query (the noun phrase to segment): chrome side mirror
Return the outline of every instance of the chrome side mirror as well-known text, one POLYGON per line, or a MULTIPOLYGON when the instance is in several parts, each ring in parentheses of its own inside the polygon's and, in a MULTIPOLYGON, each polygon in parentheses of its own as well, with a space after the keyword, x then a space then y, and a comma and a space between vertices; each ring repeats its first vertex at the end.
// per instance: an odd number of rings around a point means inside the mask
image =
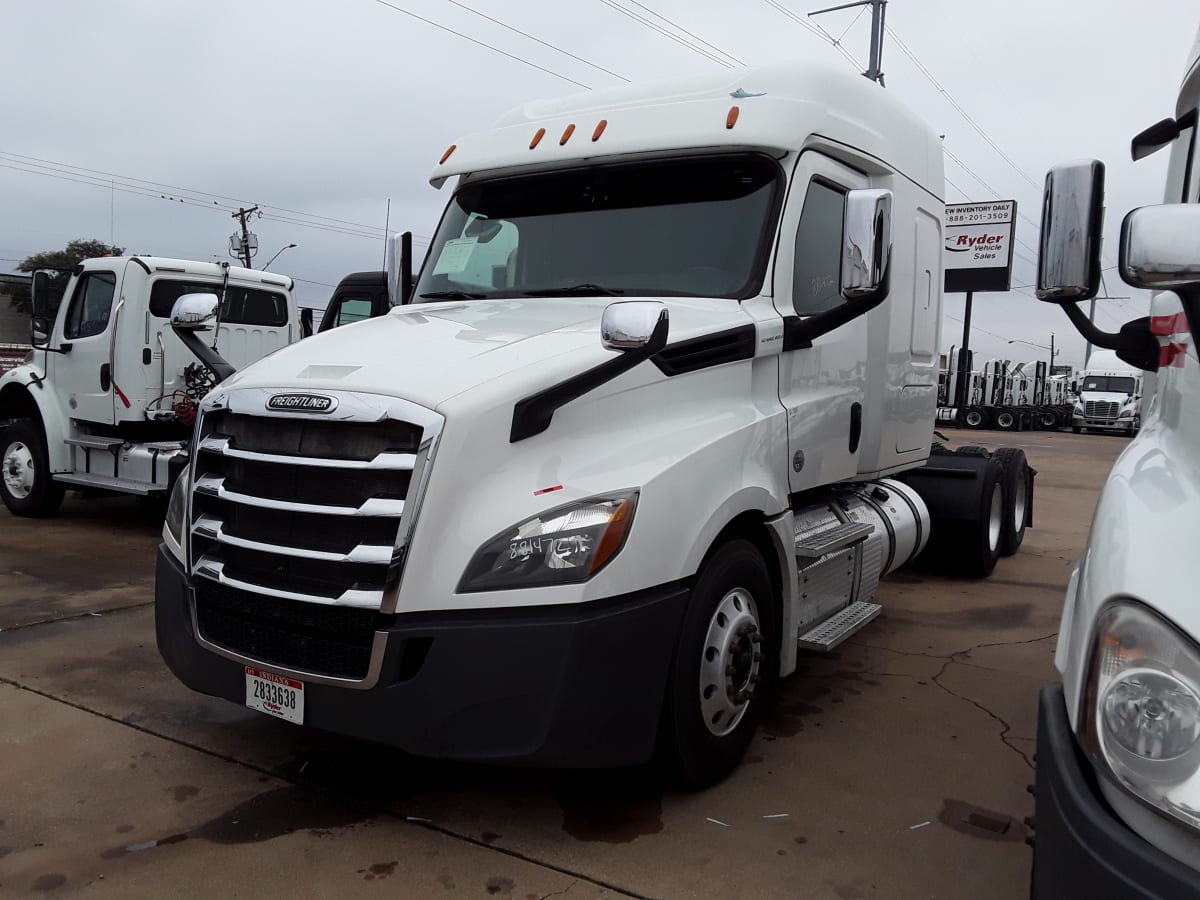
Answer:
POLYGON ((880 189, 860 189, 847 192, 843 228, 843 255, 841 267, 841 289, 843 297, 849 301, 869 301, 877 298, 881 291, 886 296, 892 246, 892 192, 880 189))
POLYGON ((173 305, 170 321, 172 328, 182 331, 190 331, 207 330, 209 323, 216 319, 219 307, 219 297, 214 293, 194 293, 181 295, 173 305))
POLYGON ((1036 295, 1043 301, 1065 304, 1086 300, 1096 296, 1100 286, 1104 183, 1105 167, 1099 160, 1084 160, 1055 166, 1047 174, 1044 189, 1036 295))
POLYGON ((601 323, 601 343, 606 349, 622 351, 633 350, 642 350, 653 353, 665 347, 669 325, 669 315, 667 307, 662 302, 643 300, 611 302, 604 310, 601 323))
POLYGON ((1122 279, 1131 286, 1151 290, 1179 289, 1200 282, 1200 204, 1165 204, 1135 209, 1126 216, 1122 224, 1119 257, 1122 279))
POLYGON ((49 324, 47 319, 36 315, 31 318, 31 345, 38 348, 43 348, 49 345, 49 324))

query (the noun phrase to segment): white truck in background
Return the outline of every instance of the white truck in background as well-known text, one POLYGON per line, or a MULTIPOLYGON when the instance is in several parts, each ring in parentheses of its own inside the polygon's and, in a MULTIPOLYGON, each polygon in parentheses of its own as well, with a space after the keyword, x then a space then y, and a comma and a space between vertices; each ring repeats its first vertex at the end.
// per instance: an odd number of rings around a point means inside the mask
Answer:
POLYGON ((1080 896, 1095 900, 1162 900, 1200 896, 1200 606, 1196 601, 1196 536, 1200 529, 1200 359, 1200 167, 1195 136, 1200 98, 1200 37, 1191 53, 1173 116, 1151 126, 1132 140, 1134 160, 1167 146, 1171 149, 1163 204, 1132 210, 1122 223, 1119 253, 1120 276, 1131 286, 1153 291, 1150 316, 1128 322, 1116 333, 1101 332, 1078 306, 1099 292, 1104 166, 1094 161, 1058 166, 1048 176, 1043 211, 1038 296, 1059 303, 1084 337, 1142 372, 1150 395, 1140 431, 1119 456, 1101 493, 1086 546, 1068 585, 1055 658, 1063 685, 1044 689, 1040 697, 1032 896, 1038 900, 1080 896))
POLYGON ((954 453, 932 447, 942 300, 943 153, 938 135, 875 83, 828 67, 793 62, 527 104, 450 146, 432 171, 435 187, 458 177, 407 306, 315 335, 227 378, 201 402, 188 472, 173 489, 156 566, 156 633, 161 656, 185 685, 299 724, 390 743, 417 755, 591 768, 642 763, 657 755, 687 786, 711 785, 736 767, 753 735, 770 683, 795 671, 800 650, 828 650, 874 618, 878 579, 912 559, 981 577, 1018 547, 1032 515, 1033 474, 1020 451, 954 453))
POLYGON ((1142 371, 1121 360, 1113 350, 1097 349, 1092 352, 1083 371, 1078 374, 1078 395, 1073 404, 1072 431, 1076 434, 1090 430, 1117 430, 1131 436, 1137 433, 1141 423, 1142 371))
POLYGON ((192 434, 198 402, 224 373, 213 368, 245 366, 302 337, 290 277, 220 264, 146 256, 90 258, 69 273, 36 272, 33 279, 32 351, 25 362, 0 376, 0 497, 11 512, 25 516, 48 516, 57 510, 67 489, 101 490, 144 496, 166 494, 192 434), (197 293, 221 295, 219 325, 206 344, 194 332, 175 333, 170 324, 171 311, 182 296, 197 293))

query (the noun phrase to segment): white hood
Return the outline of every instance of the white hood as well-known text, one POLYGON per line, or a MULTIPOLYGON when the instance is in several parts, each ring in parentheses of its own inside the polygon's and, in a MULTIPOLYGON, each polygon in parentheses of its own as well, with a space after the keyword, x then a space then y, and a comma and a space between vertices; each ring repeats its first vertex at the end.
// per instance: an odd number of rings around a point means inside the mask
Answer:
POLYGON ((1132 395, 1124 392, 1094 391, 1083 391, 1080 396, 1084 402, 1112 402, 1123 404, 1130 399, 1132 395))
MULTIPOLYGON (((617 298, 572 297, 486 300, 424 304, 397 308, 387 315, 334 329, 280 350, 227 380, 221 387, 303 388, 368 392, 400 397, 431 409, 472 388, 525 368, 531 369, 530 380, 537 380, 537 368, 565 354, 573 354, 572 367, 582 371, 613 356, 599 342, 599 326, 604 308, 617 298)), ((736 300, 672 298, 663 300, 670 312, 670 343, 752 322, 736 300)), ((561 370, 561 363, 547 368, 561 370)))

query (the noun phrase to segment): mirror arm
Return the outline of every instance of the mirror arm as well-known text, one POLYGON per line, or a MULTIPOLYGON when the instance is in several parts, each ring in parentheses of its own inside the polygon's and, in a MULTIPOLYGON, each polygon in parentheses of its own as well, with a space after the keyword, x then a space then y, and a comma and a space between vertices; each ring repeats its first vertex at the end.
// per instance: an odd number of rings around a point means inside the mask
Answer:
POLYGON ((554 412, 559 408, 623 374, 658 353, 667 345, 669 321, 664 317, 657 322, 648 342, 641 348, 624 350, 603 363, 520 400, 515 404, 510 432, 510 444, 544 432, 550 425, 554 412))
POLYGON ((175 333, 189 350, 206 366, 212 371, 216 382, 220 383, 234 374, 237 370, 221 357, 216 351, 201 340, 196 330, 173 329, 175 333))
POLYGON ((835 308, 804 318, 794 315, 784 316, 784 324, 783 351, 811 348, 814 340, 855 319, 883 303, 888 295, 890 283, 890 260, 879 289, 867 297, 841 303, 835 308))
POLYGON ((1106 332, 1096 326, 1076 303, 1063 303, 1062 308, 1077 330, 1089 342, 1103 349, 1117 350, 1121 348, 1121 335, 1117 333, 1106 332))
POLYGON ((1157 338, 1151 333, 1149 316, 1126 322, 1118 333, 1106 332, 1096 326, 1077 304, 1063 304, 1064 311, 1083 337, 1095 346, 1115 351, 1120 359, 1144 371, 1157 371, 1160 351, 1157 338))

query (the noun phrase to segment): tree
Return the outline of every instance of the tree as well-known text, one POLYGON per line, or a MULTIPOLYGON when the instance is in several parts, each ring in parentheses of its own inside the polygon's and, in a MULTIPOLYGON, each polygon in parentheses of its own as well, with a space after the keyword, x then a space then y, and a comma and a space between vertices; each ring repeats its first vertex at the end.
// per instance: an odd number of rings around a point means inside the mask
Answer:
MULTIPOLYGON (((51 268, 70 270, 86 259, 108 256, 119 256, 124 252, 124 248, 116 247, 100 240, 75 239, 71 241, 61 250, 45 251, 31 255, 18 264, 17 270, 21 272, 32 272, 38 269, 51 268)), ((22 314, 31 313, 31 300, 28 287, 20 287, 10 299, 11 305, 22 314)), ((59 294, 65 286, 65 279, 60 279, 59 294)))

